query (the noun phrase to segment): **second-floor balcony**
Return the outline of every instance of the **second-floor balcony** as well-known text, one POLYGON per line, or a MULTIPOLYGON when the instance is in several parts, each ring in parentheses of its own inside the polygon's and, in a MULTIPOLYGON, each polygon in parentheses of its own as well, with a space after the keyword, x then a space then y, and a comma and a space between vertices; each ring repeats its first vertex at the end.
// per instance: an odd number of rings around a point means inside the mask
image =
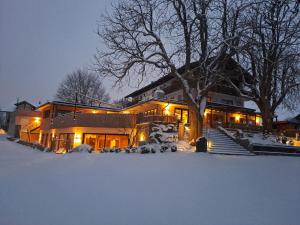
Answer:
POLYGON ((137 122, 138 124, 141 123, 155 122, 166 123, 175 123, 177 122, 177 118, 175 116, 159 115, 151 115, 143 116, 145 115, 141 115, 137 117, 137 122))
POLYGON ((136 115, 132 114, 97 114, 79 113, 73 114, 75 113, 67 113, 69 114, 60 115, 52 119, 48 118, 42 120, 41 129, 45 130, 52 129, 62 128, 75 127, 94 127, 117 128, 133 128, 136 123, 136 115))

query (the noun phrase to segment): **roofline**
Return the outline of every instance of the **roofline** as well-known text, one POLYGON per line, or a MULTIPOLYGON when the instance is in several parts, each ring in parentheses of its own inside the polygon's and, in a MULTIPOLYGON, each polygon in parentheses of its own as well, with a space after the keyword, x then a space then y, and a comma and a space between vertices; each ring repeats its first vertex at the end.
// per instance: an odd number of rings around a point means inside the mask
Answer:
POLYGON ((170 80, 175 77, 170 74, 169 74, 167 75, 166 75, 162 77, 155 81, 154 81, 147 85, 131 93, 124 97, 124 98, 133 97, 134 97, 144 92, 156 87, 160 84, 161 84, 170 80))
POLYGON ((181 101, 179 101, 165 100, 161 99, 151 98, 151 99, 144 101, 139 102, 133 105, 126 107, 122 109, 121 110, 121 111, 130 109, 131 108, 147 103, 152 102, 150 101, 154 102, 158 102, 170 104, 170 103, 172 104, 187 105, 187 104, 181 101))
MULTIPOLYGON (((107 107, 96 106, 92 106, 84 104, 80 104, 78 103, 77 102, 76 107, 82 108, 93 109, 100 109, 105 110, 116 111, 116 112, 120 111, 120 109, 107 107)), ((64 102, 60 101, 49 101, 37 107, 37 109, 39 109, 49 104, 60 105, 67 106, 71 106, 75 107, 75 103, 64 102)))
POLYGON ((23 100, 23 101, 15 103, 14 105, 17 106, 23 103, 29 104, 31 106, 35 108, 37 108, 37 107, 25 100, 23 100))
MULTIPOLYGON (((136 104, 129 106, 125 108, 121 109, 121 111, 123 110, 127 110, 134 107, 147 103, 152 101, 155 102, 160 102, 170 104, 177 104, 187 106, 188 104, 182 101, 176 101, 160 99, 155 98, 151 98, 151 99, 145 101, 139 102, 136 104)), ((232 107, 234 109, 242 109, 246 111, 251 111, 251 113, 260 115, 262 113, 256 111, 255 109, 243 107, 230 105, 219 103, 211 102, 207 102, 207 107, 205 108, 209 107, 214 108, 213 104, 220 106, 232 107)))

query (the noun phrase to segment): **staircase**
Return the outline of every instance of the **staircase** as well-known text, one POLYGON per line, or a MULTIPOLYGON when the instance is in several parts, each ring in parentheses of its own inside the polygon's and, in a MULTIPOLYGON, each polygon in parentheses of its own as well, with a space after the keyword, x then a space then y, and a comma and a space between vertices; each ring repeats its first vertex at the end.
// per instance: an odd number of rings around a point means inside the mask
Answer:
POLYGON ((211 146, 208 146, 211 148, 208 148, 208 152, 212 154, 216 154, 235 155, 240 155, 253 156, 254 154, 250 152, 246 149, 232 140, 232 139, 225 134, 216 129, 209 128, 208 131, 205 135, 207 139, 211 142, 211 146))

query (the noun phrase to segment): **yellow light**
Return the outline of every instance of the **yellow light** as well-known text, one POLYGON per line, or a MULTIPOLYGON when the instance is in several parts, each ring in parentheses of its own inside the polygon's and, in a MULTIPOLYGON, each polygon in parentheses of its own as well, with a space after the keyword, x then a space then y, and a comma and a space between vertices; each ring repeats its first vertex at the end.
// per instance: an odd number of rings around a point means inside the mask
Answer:
POLYGON ((116 139, 113 139, 111 142, 111 146, 109 147, 116 147, 116 139))
POLYGON ((261 125, 261 117, 256 117, 256 125, 259 125, 257 126, 261 125))
POLYGON ((39 137, 38 142, 41 143, 42 136, 42 132, 40 130, 39 135, 39 137))
POLYGON ((145 136, 142 132, 140 135, 139 141, 145 141, 145 136))
POLYGON ((82 142, 81 134, 79 133, 75 133, 74 138, 74 147, 75 147, 79 146, 82 142))
POLYGON ((170 115, 171 114, 170 111, 170 104, 167 104, 164 109, 164 114, 166 115, 170 115))
POLYGON ((211 149, 212 145, 212 141, 210 140, 208 140, 207 143, 208 149, 211 149))
POLYGON ((39 124, 40 122, 40 118, 38 117, 36 117, 34 121, 35 121, 36 124, 39 124))
POLYGON ((95 110, 93 110, 92 113, 95 114, 98 112, 95 110))
POLYGON ((235 117, 236 122, 239 122, 240 118, 240 115, 237 114, 235 117))
POLYGON ((205 110, 204 115, 206 117, 208 112, 206 111, 208 110, 205 110))

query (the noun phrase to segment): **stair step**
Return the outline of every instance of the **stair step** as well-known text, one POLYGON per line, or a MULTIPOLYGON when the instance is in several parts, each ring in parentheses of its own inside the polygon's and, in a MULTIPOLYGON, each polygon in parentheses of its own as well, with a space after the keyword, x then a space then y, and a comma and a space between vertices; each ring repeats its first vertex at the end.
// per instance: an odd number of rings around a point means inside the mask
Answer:
POLYGON ((248 151, 241 149, 233 149, 219 148, 211 148, 208 150, 213 151, 220 151, 218 150, 223 151, 237 152, 241 151, 239 152, 248 152, 248 151))
POLYGON ((219 130, 214 129, 210 129, 209 131, 208 129, 208 134, 206 136, 208 139, 212 141, 212 145, 210 149, 209 148, 209 153, 214 154, 236 155, 242 155, 253 156, 254 154, 250 152, 242 146, 237 143, 225 134, 220 132, 219 130))
POLYGON ((211 151, 208 153, 212 154, 216 154, 231 155, 237 155, 250 156, 254 156, 254 154, 246 152, 241 153, 231 152, 214 151, 211 151))

